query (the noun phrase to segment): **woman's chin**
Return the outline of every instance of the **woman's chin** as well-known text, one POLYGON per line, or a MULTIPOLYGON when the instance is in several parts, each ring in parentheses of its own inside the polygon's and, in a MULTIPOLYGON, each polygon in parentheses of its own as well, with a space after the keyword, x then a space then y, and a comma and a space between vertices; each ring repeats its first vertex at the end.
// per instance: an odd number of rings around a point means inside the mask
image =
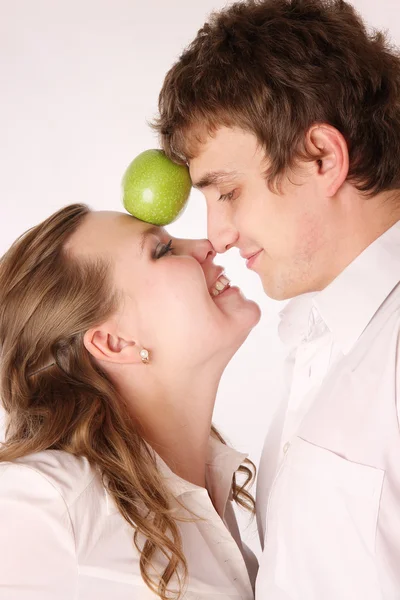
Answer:
POLYGON ((259 323, 261 316, 261 311, 259 306, 255 302, 246 300, 246 304, 241 307, 240 310, 232 311, 229 315, 229 336, 231 336, 233 341, 231 345, 235 347, 234 354, 241 347, 255 326, 259 323))
POLYGON ((244 330, 248 329, 248 333, 257 325, 261 317, 261 309, 255 302, 246 298, 245 297, 239 288, 233 287, 215 298, 215 302, 220 309, 228 317, 236 322, 239 327, 241 326, 244 330))
POLYGON ((243 326, 247 328, 249 334, 253 328, 258 324, 261 318, 261 310, 258 304, 253 301, 247 301, 246 311, 243 311, 243 315, 239 315, 243 320, 243 326))

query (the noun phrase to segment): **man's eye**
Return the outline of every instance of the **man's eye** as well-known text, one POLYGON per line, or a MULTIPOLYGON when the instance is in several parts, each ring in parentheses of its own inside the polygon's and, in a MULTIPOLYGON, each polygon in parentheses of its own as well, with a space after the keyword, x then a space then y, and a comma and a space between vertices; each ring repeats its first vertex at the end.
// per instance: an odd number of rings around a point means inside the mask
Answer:
POLYGON ((231 192, 223 194, 219 197, 218 201, 229 201, 234 200, 237 196, 237 189, 235 189, 231 191, 231 192))
POLYGON ((170 254, 175 250, 172 246, 172 238, 167 244, 161 243, 159 243, 153 253, 153 257, 154 259, 158 259, 166 255, 170 254))

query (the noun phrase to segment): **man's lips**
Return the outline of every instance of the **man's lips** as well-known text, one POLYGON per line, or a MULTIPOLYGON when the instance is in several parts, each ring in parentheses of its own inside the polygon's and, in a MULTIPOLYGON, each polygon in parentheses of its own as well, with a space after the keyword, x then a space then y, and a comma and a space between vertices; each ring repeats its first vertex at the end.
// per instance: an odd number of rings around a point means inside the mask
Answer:
POLYGON ((262 253, 262 250, 258 250, 258 251, 250 253, 245 254, 245 253, 241 254, 244 259, 246 259, 246 267, 250 269, 259 255, 262 253))

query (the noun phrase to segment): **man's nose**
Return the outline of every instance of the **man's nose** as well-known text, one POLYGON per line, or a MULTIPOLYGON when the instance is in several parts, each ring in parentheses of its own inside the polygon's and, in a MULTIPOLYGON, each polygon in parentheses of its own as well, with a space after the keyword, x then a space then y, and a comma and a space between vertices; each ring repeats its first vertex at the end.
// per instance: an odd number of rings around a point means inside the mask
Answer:
POLYGON ((213 209, 208 209, 207 220, 208 237, 213 247, 217 253, 223 253, 235 245, 239 237, 239 234, 232 222, 229 215, 229 211, 221 209, 211 208, 213 209))

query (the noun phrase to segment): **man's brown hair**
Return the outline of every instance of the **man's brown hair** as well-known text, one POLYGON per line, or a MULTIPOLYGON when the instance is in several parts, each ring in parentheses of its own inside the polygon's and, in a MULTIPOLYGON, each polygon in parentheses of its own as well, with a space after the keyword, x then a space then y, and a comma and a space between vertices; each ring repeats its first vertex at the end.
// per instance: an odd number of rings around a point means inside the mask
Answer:
POLYGON ((307 156, 305 133, 315 123, 328 123, 341 131, 347 143, 350 157, 349 179, 358 189, 371 195, 400 188, 400 53, 391 46, 382 32, 368 30, 352 6, 342 0, 247 0, 213 13, 192 42, 167 74, 159 98, 159 116, 153 125, 159 133, 163 149, 175 162, 186 162, 193 158, 205 133, 212 134, 218 126, 239 127, 254 134, 264 149, 268 158, 267 181, 271 184, 276 183, 299 156, 307 156))

